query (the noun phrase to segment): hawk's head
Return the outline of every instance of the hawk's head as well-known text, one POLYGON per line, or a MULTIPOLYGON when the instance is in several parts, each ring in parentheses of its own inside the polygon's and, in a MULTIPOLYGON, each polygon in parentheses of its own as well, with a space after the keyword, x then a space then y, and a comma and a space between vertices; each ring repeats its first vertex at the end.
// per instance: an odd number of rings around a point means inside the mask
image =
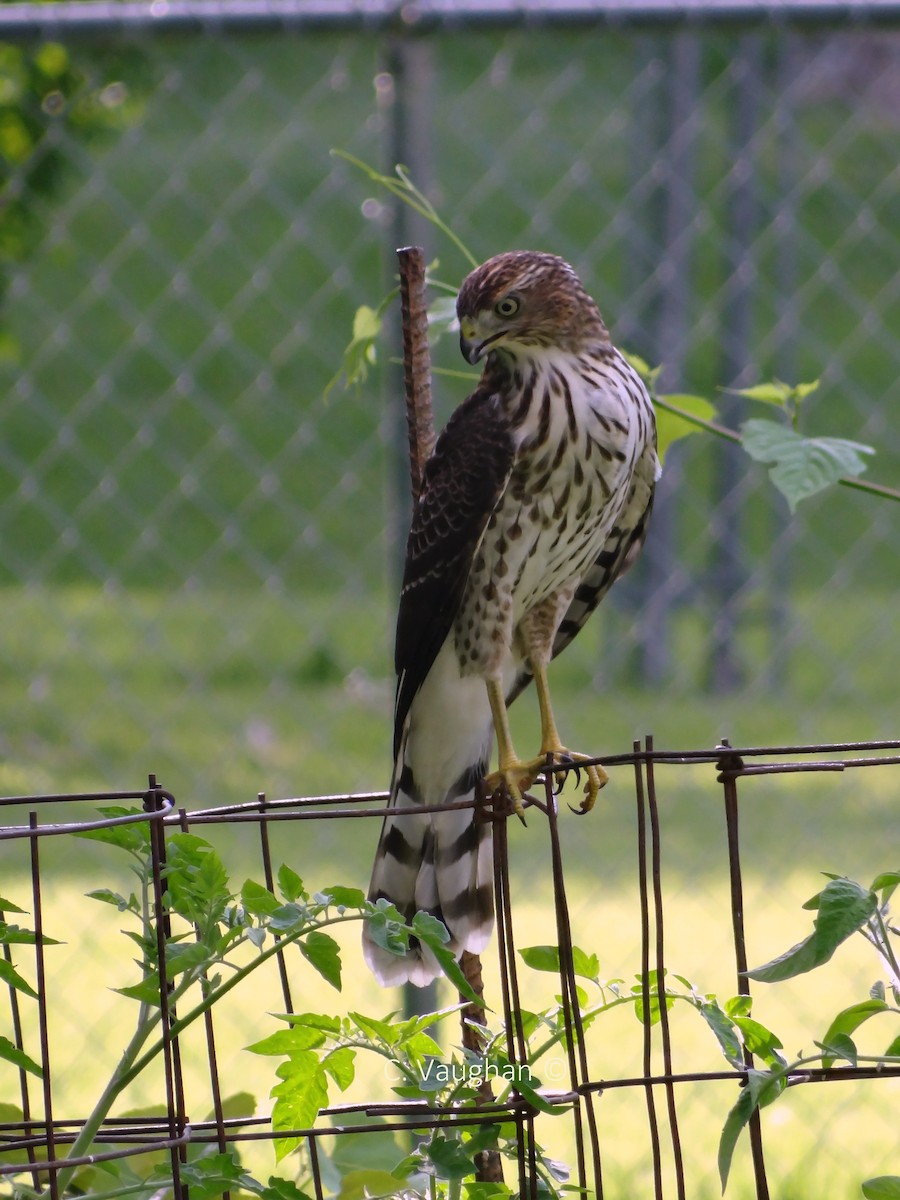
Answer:
POLYGON ((610 340, 596 304, 587 293, 571 266, 559 257, 541 252, 515 251, 495 256, 481 265, 466 278, 459 293, 457 304, 462 354, 472 365, 490 351, 504 351, 514 357, 532 356, 536 349, 554 347, 573 352, 610 340))

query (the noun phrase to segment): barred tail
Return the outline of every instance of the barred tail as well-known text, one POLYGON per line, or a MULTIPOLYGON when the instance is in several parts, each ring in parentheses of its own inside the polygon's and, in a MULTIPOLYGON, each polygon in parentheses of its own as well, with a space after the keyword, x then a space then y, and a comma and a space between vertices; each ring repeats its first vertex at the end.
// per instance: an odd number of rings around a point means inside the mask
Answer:
MULTIPOLYGON (((386 817, 377 851, 369 891, 369 900, 384 898, 394 904, 408 922, 421 909, 443 921, 451 935, 450 947, 458 956, 464 949, 477 953, 485 948, 493 927, 493 861, 490 823, 480 822, 472 808, 453 808, 441 813, 406 814, 386 817)), ((422 987, 440 974, 440 968, 428 948, 414 942, 405 956, 396 956, 373 942, 368 925, 363 930, 363 946, 366 962, 382 986, 393 986, 409 982, 422 987)), ((406 758, 403 746, 389 805, 406 808, 426 803, 406 758)), ((465 770, 439 802, 448 803, 473 798, 477 781, 486 773, 487 761, 480 761, 465 770)))

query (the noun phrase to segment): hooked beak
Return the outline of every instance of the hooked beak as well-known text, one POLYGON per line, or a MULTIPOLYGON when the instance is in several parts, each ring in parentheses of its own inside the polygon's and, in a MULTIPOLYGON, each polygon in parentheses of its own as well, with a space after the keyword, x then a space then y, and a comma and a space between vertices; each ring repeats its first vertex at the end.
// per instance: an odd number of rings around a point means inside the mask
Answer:
POLYGON ((463 319, 460 324, 460 350, 463 357, 467 362, 473 365, 477 363, 484 350, 484 343, 477 338, 476 327, 474 322, 468 319, 463 319))
POLYGON ((468 340, 462 332, 460 335, 460 348, 462 356, 468 363, 472 365, 476 364, 481 357, 484 350, 484 344, 475 340, 468 340))
POLYGON ((502 330, 484 339, 478 339, 476 324, 468 318, 460 322, 460 346, 461 354, 468 363, 475 365, 488 351, 492 344, 504 336, 507 331, 502 330))

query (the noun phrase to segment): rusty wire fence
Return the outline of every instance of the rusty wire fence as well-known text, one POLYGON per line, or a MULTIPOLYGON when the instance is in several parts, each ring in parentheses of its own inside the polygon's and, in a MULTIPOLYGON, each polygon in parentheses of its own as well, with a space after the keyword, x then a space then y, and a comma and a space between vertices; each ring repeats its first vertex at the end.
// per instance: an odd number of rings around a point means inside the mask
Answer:
MULTIPOLYGON (((7 939, 4 960, 34 986, 31 992, 8 986, 7 1044, 40 1065, 40 1080, 8 1054, 0 1065, 0 1186, 27 1186, 57 1197, 60 1173, 80 1164, 76 1191, 104 1194, 127 1182, 133 1195, 166 1192, 182 1197, 198 1186, 197 1165, 212 1154, 239 1156, 241 1172, 203 1176, 203 1196, 245 1190, 249 1161, 264 1178, 274 1170, 267 1104, 250 1093, 246 1045, 264 1031, 266 1012, 304 1013, 313 1000, 296 946, 275 954, 266 986, 237 988, 243 1043, 218 1003, 187 1028, 169 1003, 180 931, 173 929, 166 865, 174 834, 202 835, 274 891, 286 845, 296 866, 304 861, 304 829, 319 824, 352 828, 383 816, 383 794, 274 800, 189 812, 151 776, 147 790, 118 793, 6 798, 0 838, 4 887, 26 863, 31 894, 4 898, 28 910, 36 939, 7 939), (160 1008, 161 1050, 147 1070, 140 1105, 129 1091, 73 1162, 69 1156, 103 1081, 96 1062, 116 1063, 121 1047, 117 1022, 104 1016, 104 1034, 91 1032, 84 944, 93 933, 67 892, 65 929, 53 904, 72 856, 84 853, 83 833, 115 842, 113 831, 138 824, 148 831, 152 920, 160 972, 147 978, 157 992, 123 999, 160 1008), (71 956, 61 971, 54 963, 63 933, 71 956), (114 1170, 125 1159, 137 1172, 123 1181, 114 1170)), ((744 866, 780 836, 777 822, 752 820, 760 791, 800 775, 820 781, 851 776, 856 795, 872 792, 880 775, 897 796, 900 742, 674 751, 656 749, 649 738, 628 753, 602 759, 617 785, 619 807, 629 810, 629 869, 634 885, 632 964, 642 1004, 640 1023, 605 1028, 604 1018, 589 1022, 581 948, 586 929, 568 907, 568 855, 553 791, 532 802, 529 820, 553 898, 549 941, 559 949, 559 973, 549 981, 562 1006, 566 1036, 559 1045, 560 1067, 545 1090, 562 1114, 547 1115, 514 1089, 503 1101, 449 1106, 393 1099, 384 1077, 365 1079, 361 1098, 324 1108, 313 1123, 279 1133, 297 1140, 305 1168, 292 1156, 277 1168, 282 1178, 303 1174, 306 1195, 346 1194, 351 1167, 382 1160, 384 1139, 493 1126, 507 1130, 506 1184, 520 1197, 547 1194, 538 1169, 546 1166, 548 1133, 566 1155, 571 1183, 599 1197, 675 1197, 716 1195, 715 1139, 755 1060, 746 1053, 744 1071, 699 1047, 653 985, 659 979, 675 995, 684 948, 673 935, 690 913, 689 897, 668 888, 667 859, 680 831, 667 812, 676 776, 690 771, 694 803, 718 829, 721 853, 712 865, 729 898, 715 915, 730 948, 722 960, 721 995, 750 996, 747 965, 784 946, 792 916, 785 910, 775 944, 743 897, 744 866), (341 1159, 340 1141, 353 1140, 355 1157, 341 1159)), ((770 1110, 755 1117, 735 1158, 729 1194, 741 1197, 856 1196, 862 1178, 897 1169, 894 1118, 900 1066, 843 1063, 794 1071, 776 1112, 801 1108, 797 1126, 786 1129, 770 1110), (866 1115, 864 1132, 836 1097, 846 1090, 866 1115)), ((494 819, 498 933, 484 960, 491 1019, 504 1018, 503 1046, 511 1065, 529 1062, 523 1022, 540 1007, 541 981, 518 954, 532 939, 531 919, 517 895, 515 846, 508 846, 506 819, 494 819)), ((349 981, 340 1011, 356 1009, 363 993, 355 941, 344 965, 349 981)), ((830 989, 821 987, 819 1011, 802 1022, 808 1050, 829 1017, 830 989)), ((122 942, 103 973, 105 984, 122 974, 130 953, 122 942)), ((596 888, 598 944, 606 940, 602 878, 596 888)), ((809 889, 815 888, 815 871, 798 854, 798 867, 809 889)), ((396 1182, 397 1195, 416 1195, 416 1181, 396 1182)), ((91 879, 107 878, 107 864, 94 860, 91 879)), ((843 985, 859 972, 838 968, 843 985)))

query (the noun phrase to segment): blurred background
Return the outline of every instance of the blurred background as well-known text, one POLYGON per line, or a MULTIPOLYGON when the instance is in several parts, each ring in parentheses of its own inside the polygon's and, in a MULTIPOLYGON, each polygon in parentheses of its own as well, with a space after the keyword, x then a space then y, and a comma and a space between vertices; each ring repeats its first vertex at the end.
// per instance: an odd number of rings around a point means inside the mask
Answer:
MULTIPOLYGON (((331 150, 343 150, 388 173, 400 162, 479 260, 510 247, 542 248, 570 259, 601 306, 617 344, 662 367, 661 391, 708 396, 729 425, 772 412, 722 391, 772 378, 822 383, 803 411, 803 429, 874 445, 867 478, 900 486, 900 24, 793 22, 777 7, 736 23, 692 10, 649 21, 637 10, 567 19, 550 4, 493 19, 475 5, 420 21, 411 7, 384 21, 339 4, 256 8, 150 6, 0 5, 0 153, 3 181, 0 442, 0 792, 11 794, 142 787, 149 770, 188 808, 272 797, 383 789, 389 783, 392 623, 408 510, 401 379, 395 364, 396 305, 366 380, 346 389, 338 379, 358 306, 378 304, 393 284, 395 245, 421 241, 440 278, 458 285, 469 267, 458 249, 331 150)), ((664 748, 866 740, 898 736, 898 507, 891 501, 836 487, 789 512, 759 463, 700 433, 671 449, 646 555, 553 671, 561 723, 580 750, 612 755, 649 731, 664 748)), ((820 869, 874 876, 898 827, 896 787, 861 791, 848 785, 774 787, 760 808, 747 901, 774 936, 750 953, 759 961, 786 948, 786 912, 806 932, 797 904, 817 890, 820 869)), ((681 928, 693 972, 714 974, 729 931, 703 925, 726 896, 725 868, 696 775, 682 774, 667 812, 672 890, 690 906, 681 928)), ((594 905, 598 879, 633 878, 625 785, 570 837, 569 857, 592 951, 606 936, 594 905)), ((376 831, 321 826, 291 852, 308 869, 364 886, 376 831)), ((466 380, 439 376, 434 387, 441 422, 467 391, 466 380)), ((885 1092, 851 1105, 877 1143, 885 1092)), ((521 744, 538 730, 528 695, 515 706, 521 744)), ((601 972, 638 969, 627 938, 601 972)), ((461 368, 453 337, 434 347, 439 367, 461 368)), ((813 1136, 804 1161, 835 1169, 813 1136)), ((522 850, 539 871, 543 845, 522 850)))

